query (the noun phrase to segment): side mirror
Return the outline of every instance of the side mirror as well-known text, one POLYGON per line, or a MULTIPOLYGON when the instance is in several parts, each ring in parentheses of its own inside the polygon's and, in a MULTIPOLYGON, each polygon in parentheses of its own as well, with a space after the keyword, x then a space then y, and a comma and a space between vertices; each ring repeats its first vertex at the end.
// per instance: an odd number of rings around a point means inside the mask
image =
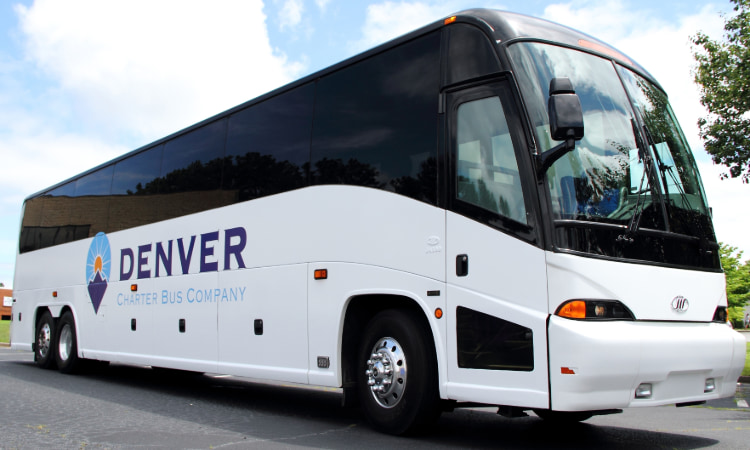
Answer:
POLYGON ((539 164, 538 169, 539 175, 543 175, 554 162, 568 152, 575 148, 575 142, 583 138, 584 130, 582 107, 578 96, 575 91, 569 78, 553 78, 550 83, 548 107, 550 130, 552 139, 558 141, 564 141, 559 145, 539 155, 539 164))

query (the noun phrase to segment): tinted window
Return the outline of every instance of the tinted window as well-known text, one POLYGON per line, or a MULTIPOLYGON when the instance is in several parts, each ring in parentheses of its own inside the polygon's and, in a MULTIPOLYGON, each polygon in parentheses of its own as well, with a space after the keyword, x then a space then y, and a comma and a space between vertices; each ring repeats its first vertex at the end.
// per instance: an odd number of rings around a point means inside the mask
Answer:
POLYGON ((118 162, 115 166, 112 187, 112 195, 108 217, 108 231, 111 232, 151 223, 158 220, 159 206, 156 201, 157 185, 156 181, 159 177, 163 146, 157 146, 118 162))
POLYGON ((526 213, 519 171, 510 134, 499 97, 490 97, 461 104, 458 108, 457 119, 457 155, 456 194, 458 199, 525 224, 527 223, 526 213))
POLYGON ((311 165, 312 180, 316 184, 349 184, 367 186, 391 191, 432 203, 436 203, 437 177, 436 161, 437 141, 440 34, 435 32, 360 62, 325 77, 319 81, 316 99, 311 165))
POLYGON ((103 196, 108 196, 112 179, 113 167, 109 166, 63 185, 43 195, 27 200, 25 204, 19 247, 21 253, 86 238, 92 236, 97 232, 106 230, 107 224, 109 202, 103 196))
POLYGON ((494 73, 500 70, 499 62, 494 49, 487 36, 474 26, 463 24, 457 24, 446 28, 449 35, 448 54, 448 67, 446 84, 451 84, 494 73))
POLYGON ((76 184, 74 180, 73 182, 69 182, 58 187, 50 191, 46 194, 47 196, 58 197, 71 197, 75 195, 75 186, 76 184))
POLYGON ((161 175, 154 184, 158 195, 159 221, 223 206, 229 203, 220 191, 224 157, 223 159, 227 119, 223 119, 193 130, 166 143, 161 166, 161 175))
POLYGON ((86 196, 96 196, 109 195, 111 190, 112 181, 114 166, 111 165, 76 180, 75 185, 75 197, 86 196))
POLYGON ((148 193, 156 193, 154 180, 159 177, 161 164, 163 146, 157 146, 126 159, 119 162, 115 165, 111 193, 114 195, 142 195, 148 193))
POLYGON ((222 165, 226 132, 226 119, 206 125, 167 142, 164 148, 158 192, 163 193, 171 193, 191 191, 219 189, 221 182, 222 165))
POLYGON ((237 202, 291 190, 307 185, 307 171, 315 85, 311 83, 291 91, 284 93, 238 112, 230 117, 227 136, 226 151, 227 166, 225 167, 224 188, 235 193, 237 202))

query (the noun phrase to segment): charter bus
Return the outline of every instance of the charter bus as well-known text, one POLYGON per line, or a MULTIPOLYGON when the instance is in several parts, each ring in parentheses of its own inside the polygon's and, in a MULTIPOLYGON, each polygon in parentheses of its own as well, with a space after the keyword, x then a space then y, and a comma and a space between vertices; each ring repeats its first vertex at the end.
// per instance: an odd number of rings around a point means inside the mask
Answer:
POLYGON ((514 417, 530 411, 547 420, 577 421, 631 407, 692 404, 733 395, 745 358, 745 340, 725 325, 727 302, 716 237, 698 169, 662 88, 646 70, 608 44, 561 25, 513 13, 479 9, 461 12, 261 96, 28 197, 24 202, 14 285, 12 348, 34 352, 37 365, 70 374, 89 361, 104 361, 340 388, 346 405, 358 405, 373 428, 397 435, 424 428, 442 411, 475 404, 497 405, 499 414, 514 417))

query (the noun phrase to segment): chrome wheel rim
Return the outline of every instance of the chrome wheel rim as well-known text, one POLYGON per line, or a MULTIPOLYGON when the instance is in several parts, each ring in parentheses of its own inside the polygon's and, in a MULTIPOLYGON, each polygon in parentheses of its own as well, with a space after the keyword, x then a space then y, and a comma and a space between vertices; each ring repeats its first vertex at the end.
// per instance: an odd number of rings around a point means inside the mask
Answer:
POLYGON ((407 376, 407 367, 405 355, 401 346, 395 338, 385 337, 378 340, 373 347, 370 357, 367 361, 367 368, 365 373, 367 377, 367 384, 374 399, 382 408, 393 408, 401 401, 406 386, 407 376))
POLYGON ((41 327, 38 334, 37 346, 40 357, 45 358, 48 354, 51 342, 51 328, 49 323, 44 322, 41 327))
POLYGON ((60 332, 59 345, 59 356, 61 361, 67 361, 70 356, 70 354, 73 344, 73 335, 69 324, 65 324, 60 332))

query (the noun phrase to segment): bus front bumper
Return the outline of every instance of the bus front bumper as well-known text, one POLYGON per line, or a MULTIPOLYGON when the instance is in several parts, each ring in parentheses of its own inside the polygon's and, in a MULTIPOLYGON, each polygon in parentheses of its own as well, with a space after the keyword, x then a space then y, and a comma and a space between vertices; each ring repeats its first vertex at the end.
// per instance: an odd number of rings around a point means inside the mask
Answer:
POLYGON ((583 411, 697 402, 732 396, 744 365, 746 346, 744 337, 722 324, 713 323, 645 322, 611 321, 601 322, 569 320, 552 315, 548 326, 551 409, 562 411, 583 411))

